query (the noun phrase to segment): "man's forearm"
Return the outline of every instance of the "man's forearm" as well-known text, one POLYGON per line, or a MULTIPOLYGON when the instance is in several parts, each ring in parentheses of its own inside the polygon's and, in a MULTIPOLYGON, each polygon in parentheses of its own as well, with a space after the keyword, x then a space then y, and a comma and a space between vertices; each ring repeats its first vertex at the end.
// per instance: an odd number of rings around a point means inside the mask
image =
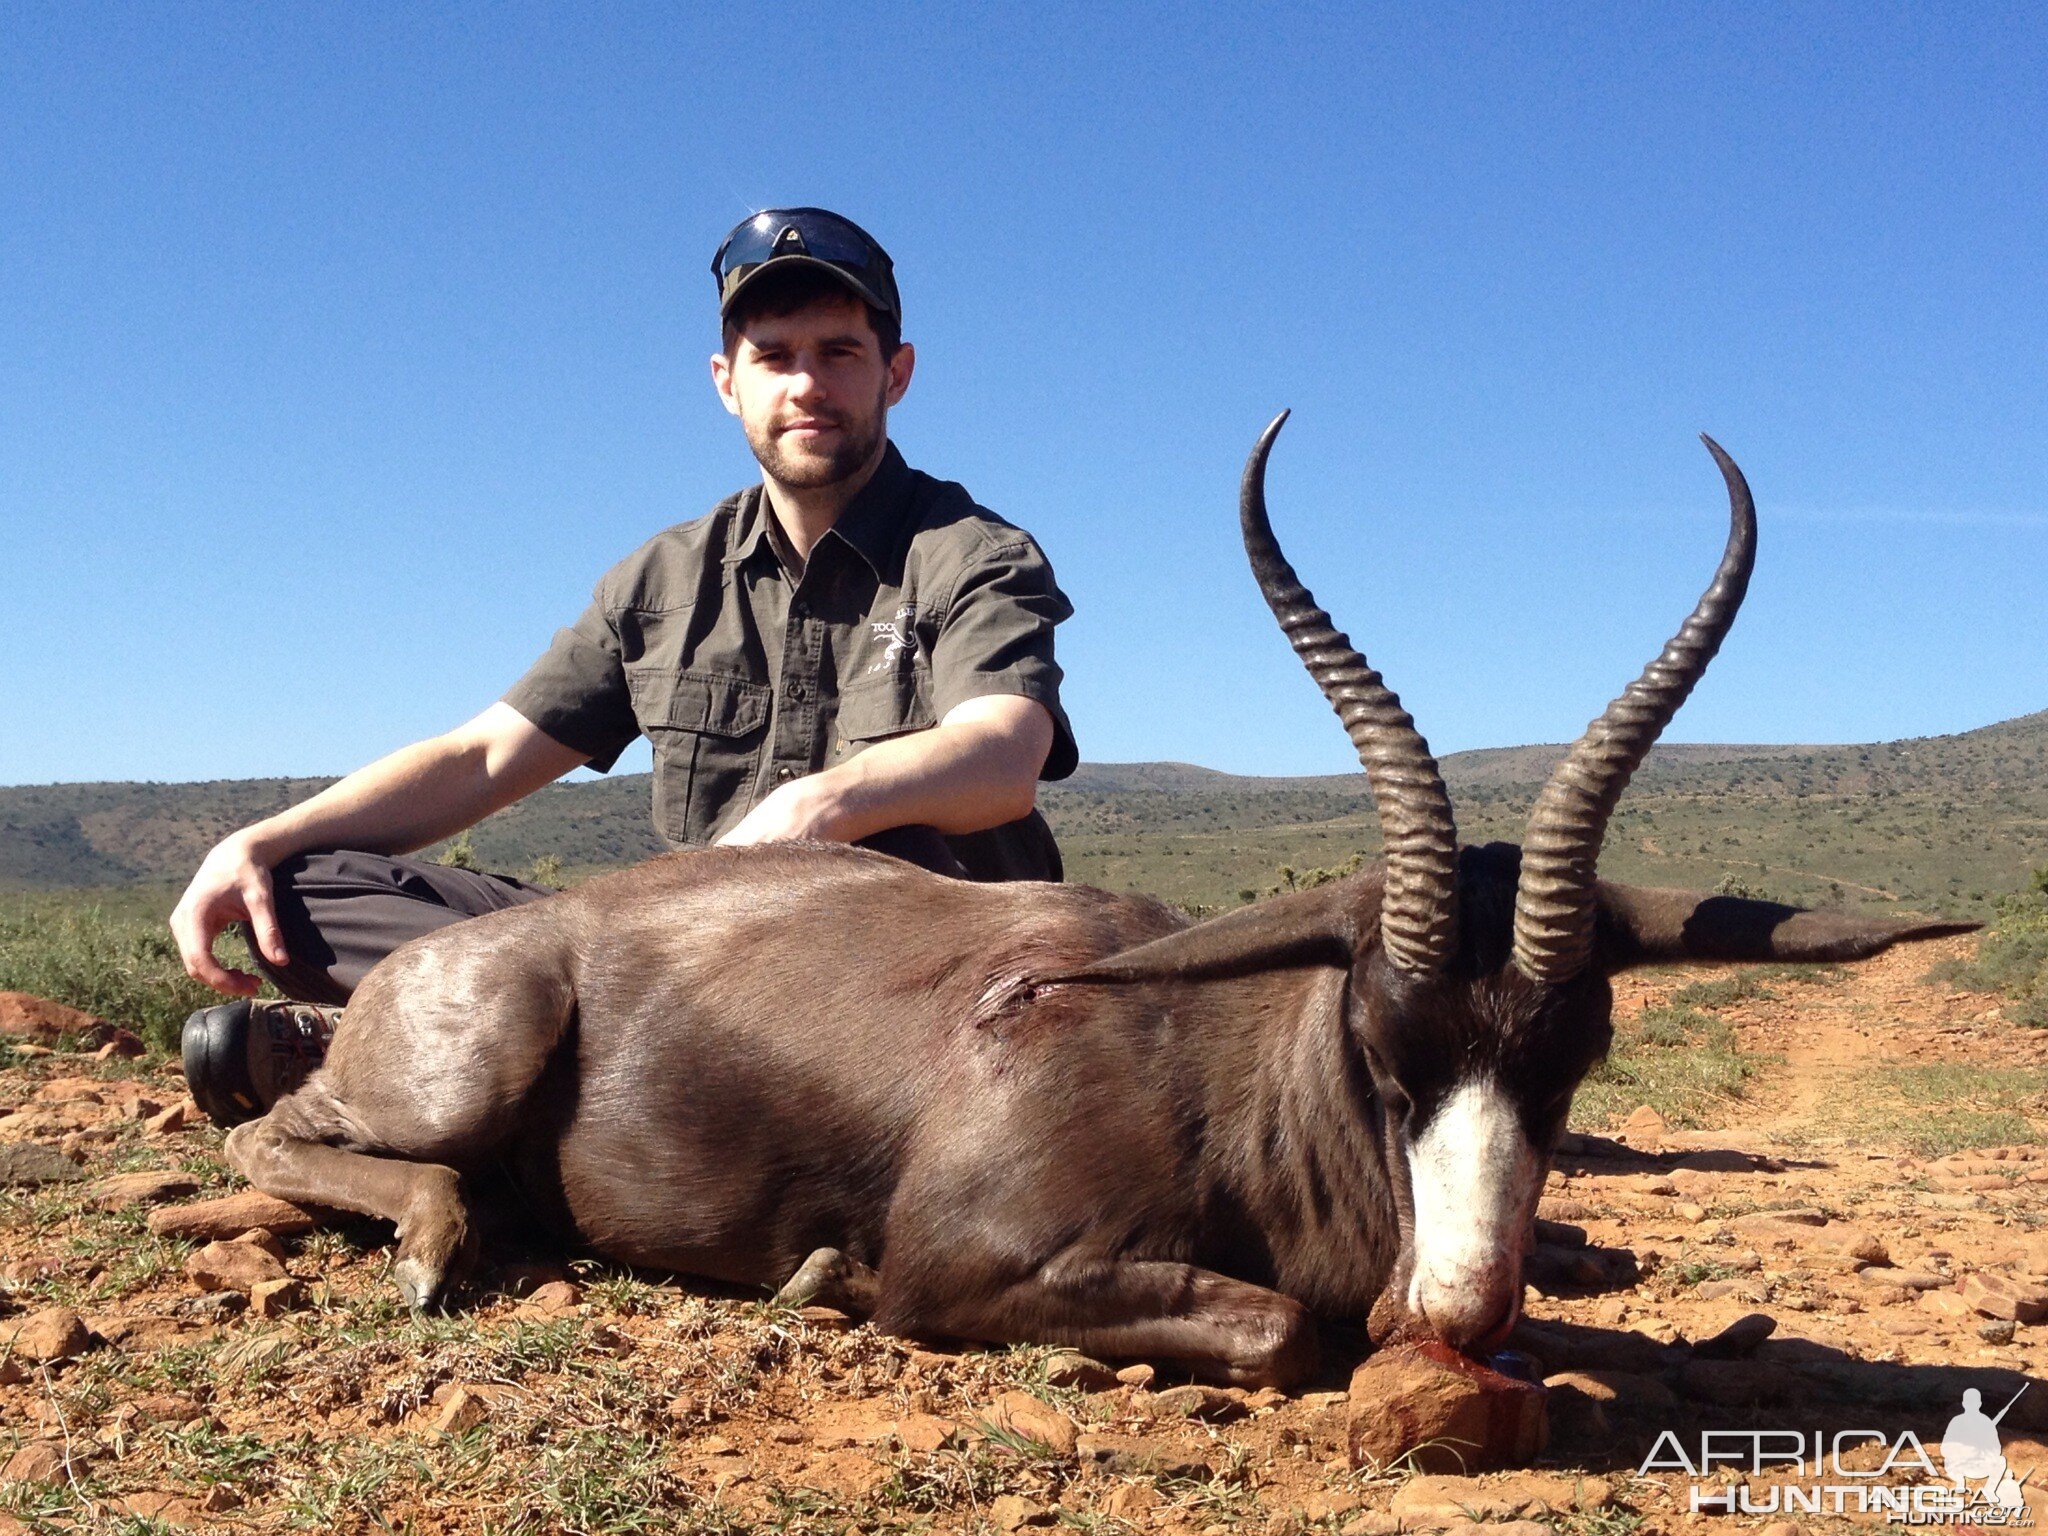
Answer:
POLYGON ((877 743, 843 764, 782 786, 720 840, 727 843, 751 843, 796 838, 851 842, 897 826, 928 825, 943 833, 962 834, 1001 825, 1027 815, 1035 803, 1035 783, 1052 744, 1054 729, 1049 712, 1033 701, 1012 696, 971 700, 955 709, 936 727, 877 743))
POLYGON ((1006 734, 976 725, 942 726, 875 744, 848 762, 817 776, 830 798, 836 840, 851 841, 900 825, 928 825, 943 833, 966 834, 1010 822, 1029 813, 1035 802, 1036 765, 1026 768, 1018 763, 1015 745, 1006 734))
POLYGON ((354 772, 313 797, 239 833, 259 862, 270 865, 295 853, 318 847, 348 847, 366 852, 401 854, 416 851, 466 828, 576 766, 584 759, 520 721, 505 722, 496 715, 508 707, 499 704, 475 721, 439 737, 406 746, 354 772))

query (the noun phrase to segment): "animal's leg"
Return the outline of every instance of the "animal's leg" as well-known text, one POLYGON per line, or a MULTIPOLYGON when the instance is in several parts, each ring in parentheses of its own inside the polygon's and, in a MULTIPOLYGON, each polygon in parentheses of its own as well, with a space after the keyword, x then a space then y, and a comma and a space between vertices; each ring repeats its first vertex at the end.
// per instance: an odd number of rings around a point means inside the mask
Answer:
POLYGON ((514 1131, 574 1012, 573 994, 554 953, 497 914, 417 938, 376 966, 355 992, 323 1067, 261 1119, 238 1128, 228 1141, 229 1160, 259 1188, 281 1197, 357 1211, 396 1222, 401 1240, 394 1276, 409 1304, 423 1308, 443 1299, 476 1246, 455 1167, 482 1164, 514 1131))
POLYGON ((879 1296, 879 1278, 874 1270, 831 1247, 816 1249, 773 1299, 776 1305, 797 1308, 810 1305, 823 1305, 865 1318, 875 1310, 879 1296))
POLYGON ((224 1148, 231 1164, 258 1188, 280 1198, 357 1212, 395 1222, 401 1240, 393 1275, 408 1305, 424 1310, 442 1300, 473 1258, 475 1246, 456 1171, 442 1164, 403 1161, 351 1151, 294 1135, 275 1113, 234 1128, 224 1148))
MULTIPOLYGON (((990 1342, 1059 1342, 1099 1355, 1173 1361, 1203 1378, 1244 1386, 1286 1386, 1311 1372, 1318 1354, 1313 1321, 1303 1305, 1277 1292, 1183 1263, 1060 1258, 1033 1275, 986 1294, 935 1304, 904 1311, 891 1298, 877 1322, 888 1331, 939 1332, 990 1342)), ((959 1275, 932 1275, 935 1291, 959 1275)))

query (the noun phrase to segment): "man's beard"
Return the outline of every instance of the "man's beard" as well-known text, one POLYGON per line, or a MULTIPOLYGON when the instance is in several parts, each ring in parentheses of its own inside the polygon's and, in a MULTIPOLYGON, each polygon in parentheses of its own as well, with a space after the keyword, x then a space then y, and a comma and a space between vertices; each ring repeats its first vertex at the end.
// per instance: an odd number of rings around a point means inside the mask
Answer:
POLYGON ((837 445, 824 455, 790 453, 781 434, 772 428, 748 433, 750 446, 765 473, 778 483, 794 489, 818 489, 838 484, 860 471, 872 459, 886 432, 886 411, 879 396, 874 411, 863 420, 844 415, 828 418, 839 429, 837 445))

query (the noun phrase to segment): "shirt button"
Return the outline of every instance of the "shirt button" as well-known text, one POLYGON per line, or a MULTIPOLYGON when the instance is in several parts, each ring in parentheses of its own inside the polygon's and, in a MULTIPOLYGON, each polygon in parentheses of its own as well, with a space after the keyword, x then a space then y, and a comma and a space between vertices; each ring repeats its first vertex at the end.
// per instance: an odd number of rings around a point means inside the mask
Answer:
POLYGON ((800 703, 806 700, 809 695, 808 686, 802 682, 793 682, 788 687, 786 691, 789 698, 794 701, 800 703))
POLYGON ((790 782, 801 776, 800 772, 796 767, 789 765, 782 765, 776 771, 776 779, 781 782, 790 782))

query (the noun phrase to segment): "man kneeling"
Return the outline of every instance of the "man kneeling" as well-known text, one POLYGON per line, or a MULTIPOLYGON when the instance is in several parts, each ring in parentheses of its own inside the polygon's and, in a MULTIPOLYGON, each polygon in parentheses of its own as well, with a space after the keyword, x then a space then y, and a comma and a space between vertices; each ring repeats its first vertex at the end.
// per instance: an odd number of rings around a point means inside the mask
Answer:
POLYGON ((242 1000, 194 1013, 183 1033, 185 1072, 195 1100, 224 1127, 258 1116, 322 1060, 338 1006, 377 962, 407 940, 453 922, 552 894, 539 885, 402 857, 456 833, 585 764, 604 772, 641 733, 654 743, 653 810, 658 833, 672 847, 804 839, 864 843, 961 879, 1060 879, 1060 853, 1035 804, 1035 782, 1069 775, 1078 757, 1060 702, 1052 631, 1072 610, 1033 538, 975 504, 961 487, 911 470, 887 436, 887 411, 905 396, 914 366, 889 257, 855 224, 819 208, 765 211, 734 228, 714 259, 723 328, 711 378, 762 468, 762 482, 654 538, 603 576, 590 607, 500 701, 457 730, 384 757, 290 810, 228 836, 208 854, 170 919, 188 974, 242 1000), (242 923, 258 967, 291 1001, 251 1003, 260 978, 221 966, 211 945, 231 923, 242 923))

